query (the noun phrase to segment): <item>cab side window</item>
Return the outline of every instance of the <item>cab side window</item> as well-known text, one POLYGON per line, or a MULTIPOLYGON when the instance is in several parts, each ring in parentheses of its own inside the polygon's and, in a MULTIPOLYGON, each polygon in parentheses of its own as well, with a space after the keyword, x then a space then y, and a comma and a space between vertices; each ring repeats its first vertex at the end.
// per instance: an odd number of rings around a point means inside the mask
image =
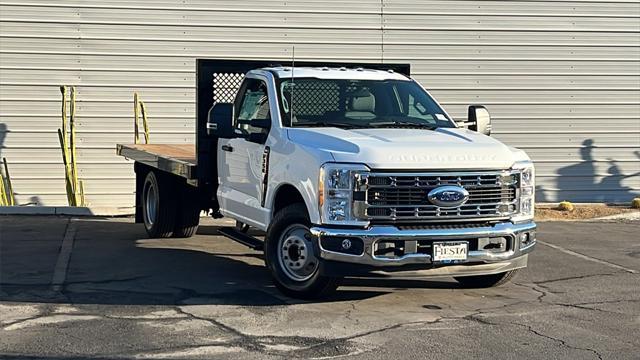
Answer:
POLYGON ((270 116, 269 101, 266 83, 260 80, 254 79, 247 79, 245 85, 243 94, 236 112, 237 116, 235 123, 237 128, 238 128, 245 132, 252 133, 262 132, 267 133, 269 129, 265 129, 253 127, 246 123, 247 122, 253 120, 271 120, 270 116))

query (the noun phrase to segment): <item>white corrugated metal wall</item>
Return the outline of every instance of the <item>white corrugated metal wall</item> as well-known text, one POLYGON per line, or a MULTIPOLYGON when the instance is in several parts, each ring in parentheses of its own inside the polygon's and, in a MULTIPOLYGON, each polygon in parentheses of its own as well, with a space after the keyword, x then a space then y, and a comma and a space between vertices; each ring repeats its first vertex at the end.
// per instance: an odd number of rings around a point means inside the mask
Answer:
POLYGON ((628 201, 640 188, 640 1, 545 1, 397 0, 295 1, 115 0, 0 1, 0 156, 8 158, 19 203, 37 202, 46 205, 66 204, 62 162, 56 132, 60 124, 60 84, 78 86, 79 176, 86 181, 87 201, 98 211, 132 208, 134 184, 131 164, 113 154, 116 142, 132 142, 132 92, 139 91, 149 110, 152 142, 180 143, 193 141, 194 115, 194 58, 205 57, 289 59, 292 42, 296 44, 296 58, 309 59, 410 62, 414 76, 425 85, 456 118, 464 119, 468 103, 486 103, 494 117, 495 136, 507 143, 525 149, 537 163, 539 201, 628 201))

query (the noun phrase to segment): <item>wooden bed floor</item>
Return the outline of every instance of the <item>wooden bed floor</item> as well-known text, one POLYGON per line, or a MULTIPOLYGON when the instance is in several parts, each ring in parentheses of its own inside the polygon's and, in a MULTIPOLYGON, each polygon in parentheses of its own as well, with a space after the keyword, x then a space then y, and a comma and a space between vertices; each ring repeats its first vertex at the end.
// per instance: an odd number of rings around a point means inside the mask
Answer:
POLYGON ((195 144, 128 144, 123 146, 142 151, 164 158, 170 158, 189 163, 196 164, 195 144))

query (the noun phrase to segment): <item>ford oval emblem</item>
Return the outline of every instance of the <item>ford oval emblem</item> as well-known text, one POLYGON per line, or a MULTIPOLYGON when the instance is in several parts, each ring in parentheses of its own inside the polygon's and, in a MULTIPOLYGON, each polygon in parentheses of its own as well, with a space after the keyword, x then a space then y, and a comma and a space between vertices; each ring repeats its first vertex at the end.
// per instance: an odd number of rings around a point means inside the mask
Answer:
POLYGON ((469 194, 467 190, 459 186, 440 186, 430 191, 427 196, 429 201, 433 204, 439 207, 448 208, 452 208, 457 207, 465 203, 469 199, 469 194))

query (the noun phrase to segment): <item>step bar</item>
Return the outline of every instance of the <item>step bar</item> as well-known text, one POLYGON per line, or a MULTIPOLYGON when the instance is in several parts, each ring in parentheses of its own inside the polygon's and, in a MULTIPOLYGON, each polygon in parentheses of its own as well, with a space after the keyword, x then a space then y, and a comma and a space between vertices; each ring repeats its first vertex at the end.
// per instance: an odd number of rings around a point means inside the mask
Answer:
POLYGON ((220 234, 226 237, 250 248, 254 250, 260 251, 264 251, 264 242, 252 236, 238 230, 232 227, 223 227, 217 230, 220 234))

